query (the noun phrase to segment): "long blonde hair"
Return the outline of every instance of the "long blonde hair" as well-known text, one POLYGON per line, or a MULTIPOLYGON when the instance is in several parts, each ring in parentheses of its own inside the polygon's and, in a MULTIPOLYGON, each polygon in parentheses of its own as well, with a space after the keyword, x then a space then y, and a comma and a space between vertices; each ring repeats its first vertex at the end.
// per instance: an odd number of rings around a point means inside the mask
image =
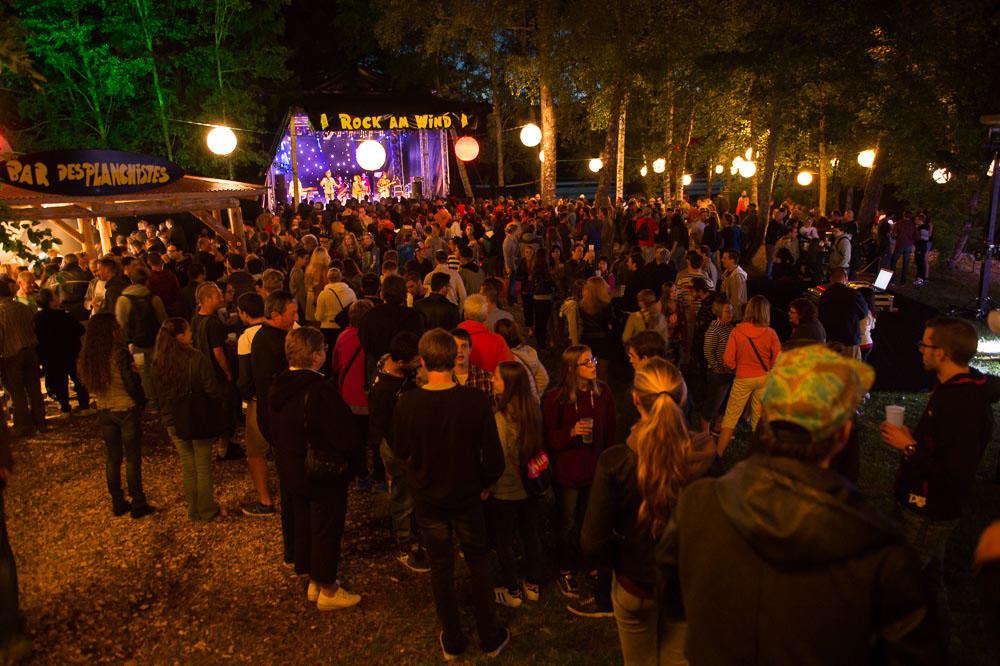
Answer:
POLYGON ((331 259, 327 250, 323 247, 319 245, 313 252, 311 256, 304 275, 304 281, 307 288, 316 290, 326 284, 327 272, 331 263, 331 259))
POLYGON ((596 313, 611 303, 610 289, 608 284, 603 278, 596 276, 592 276, 586 280, 583 286, 582 298, 580 304, 580 308, 585 312, 592 315, 596 313))
POLYGON ((662 534, 685 482, 686 470, 685 462, 691 447, 690 436, 680 406, 686 398, 687 390, 683 377, 675 365, 658 357, 654 357, 647 360, 636 373, 632 388, 643 412, 628 439, 628 444, 638 456, 637 477, 639 493, 642 498, 638 514, 638 524, 646 529, 656 539, 662 534))

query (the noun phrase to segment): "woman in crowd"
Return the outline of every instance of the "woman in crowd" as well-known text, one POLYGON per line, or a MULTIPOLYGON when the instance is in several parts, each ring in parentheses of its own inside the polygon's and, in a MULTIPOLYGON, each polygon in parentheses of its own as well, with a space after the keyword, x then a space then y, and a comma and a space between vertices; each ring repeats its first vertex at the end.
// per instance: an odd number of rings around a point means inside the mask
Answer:
POLYGON ((306 293, 305 320, 309 322, 315 322, 315 309, 317 298, 327 282, 327 273, 330 267, 331 259, 326 249, 322 246, 316 248, 313 252, 305 271, 304 282, 306 293))
POLYGON ((639 311, 630 314, 626 322, 621 341, 626 342, 638 332, 649 330, 659 332, 665 341, 670 338, 666 319, 662 313, 662 307, 659 300, 651 289, 643 289, 637 295, 637 302, 639 306, 639 311))
POLYGON ((356 236, 352 232, 347 232, 342 241, 338 250, 342 261, 350 259, 354 261, 359 265, 363 264, 364 260, 362 251, 356 236))
POLYGON ((548 329, 552 311, 554 298, 557 290, 556 283, 551 274, 548 262, 539 255, 534 262, 530 281, 533 302, 532 307, 534 318, 534 333, 538 348, 544 350, 548 348, 548 329))
POLYGON ((140 378, 124 340, 122 329, 113 313, 100 313, 92 316, 88 323, 78 363, 78 374, 98 407, 97 421, 103 437, 106 451, 106 476, 114 516, 120 516, 127 512, 134 518, 141 518, 154 512, 143 491, 141 468, 141 414, 146 402, 140 378), (126 479, 131 502, 125 500, 121 482, 121 468, 123 457, 126 465, 126 479))
POLYGON ((518 284, 520 291, 525 326, 530 330, 535 326, 534 307, 534 279, 536 260, 536 246, 526 243, 521 246, 522 257, 518 261, 514 276, 518 284))
POLYGON ((725 402, 733 380, 733 372, 726 364, 724 358, 728 341, 733 329, 733 306, 722 298, 718 298, 711 304, 715 318, 709 325, 704 337, 703 353, 706 363, 706 388, 701 407, 702 431, 713 431, 720 409, 725 402))
POLYGON ((323 335, 316 328, 302 327, 288 333, 285 343, 285 353, 290 367, 275 378, 269 394, 270 423, 274 439, 275 458, 280 481, 290 500, 293 529, 293 556, 295 573, 308 576, 307 600, 315 603, 322 612, 355 606, 362 598, 344 589, 338 581, 341 544, 345 523, 348 489, 361 440, 350 411, 331 382, 326 381, 319 371, 327 359, 323 335), (311 466, 309 460, 321 462, 311 466))
POLYGON ((349 322, 348 326, 338 337, 332 353, 332 370, 337 379, 337 387, 341 397, 350 409, 355 429, 361 438, 359 448, 362 452, 361 483, 363 488, 368 489, 375 483, 379 484, 383 491, 387 491, 384 466, 377 449, 373 451, 372 474, 368 474, 367 455, 364 451, 364 445, 367 439, 368 421, 368 402, 365 384, 366 357, 358 333, 361 323, 374 306, 370 300, 363 299, 351 305, 348 312, 349 322))
MULTIPOLYGON (((578 537, 584 511, 586 507, 597 459, 601 452, 613 444, 616 418, 614 400, 609 386, 597 378, 598 359, 587 345, 572 345, 563 352, 559 382, 543 398, 543 416, 546 444, 554 462, 557 511, 557 565, 559 569, 558 585, 561 593, 572 599, 580 595, 575 576, 579 566, 578 537)), ((596 600, 610 611, 610 598, 596 600)), ((609 590, 597 589, 599 596, 606 596, 609 590)))
POLYGON ((818 319, 818 311, 816 305, 811 301, 805 298, 797 298, 789 304, 789 319, 793 329, 789 342, 796 344, 802 344, 809 341, 823 344, 826 340, 826 333, 822 324, 818 319))
POLYGON ((615 346, 612 334, 613 313, 610 292, 607 284, 602 277, 593 276, 587 279, 583 287, 582 298, 579 305, 580 343, 592 350, 594 357, 603 361, 603 367, 598 368, 601 379, 606 381, 607 373, 606 363, 615 357, 615 346))
POLYGON ((544 393, 549 384, 549 374, 539 359, 537 351, 524 342, 518 325, 515 321, 508 319, 501 319, 495 324, 494 331, 504 339, 514 356, 525 368, 528 374, 532 392, 537 402, 544 393))
POLYGON ((85 331, 84 326, 68 312, 60 307, 60 301, 56 290, 46 288, 39 291, 36 298, 39 309, 34 318, 34 329, 38 343, 37 348, 38 358, 44 371, 45 383, 48 394, 59 402, 62 414, 69 414, 72 410, 70 401, 69 380, 73 380, 80 411, 88 410, 90 399, 85 387, 77 375, 76 366, 81 347, 81 338, 85 331))
POLYGON ((768 373, 773 366, 782 347, 776 333, 770 326, 770 305, 765 297, 759 295, 751 298, 746 307, 743 321, 735 327, 729 338, 724 355, 725 365, 736 372, 722 424, 718 447, 719 457, 723 455, 748 402, 751 408, 751 429, 755 429, 761 413, 762 405, 761 400, 768 373))
POLYGON ((214 498, 212 472, 212 443, 226 430, 226 425, 213 417, 218 411, 213 407, 225 399, 225 390, 217 379, 212 365, 208 358, 192 346, 192 330, 188 322, 180 318, 170 318, 163 323, 157 336, 152 369, 153 385, 163 424, 180 457, 189 518, 200 521, 209 521, 219 514, 220 509, 214 498))
POLYGON ((599 458, 581 536, 581 547, 584 552, 613 568, 612 602, 625 665, 686 664, 683 651, 686 626, 674 623, 662 624, 655 594, 656 583, 654 553, 655 543, 666 525, 670 511, 684 484, 704 472, 704 465, 692 464, 692 443, 681 408, 686 398, 685 381, 676 366, 660 358, 651 358, 636 371, 631 398, 640 415, 625 444, 608 448, 599 458))
POLYGON ((503 361, 492 375, 493 391, 497 398, 495 415, 498 433, 504 454, 505 466, 503 474, 490 490, 490 500, 488 506, 489 522, 500 565, 502 585, 495 588, 495 597, 498 604, 516 608, 524 601, 538 601, 541 581, 541 548, 539 538, 539 510, 537 498, 528 495, 521 480, 521 468, 542 451, 542 432, 541 417, 537 400, 532 393, 529 376, 523 365, 516 361, 503 361), (519 534, 525 555, 523 582, 519 582, 513 546, 514 532, 519 534))

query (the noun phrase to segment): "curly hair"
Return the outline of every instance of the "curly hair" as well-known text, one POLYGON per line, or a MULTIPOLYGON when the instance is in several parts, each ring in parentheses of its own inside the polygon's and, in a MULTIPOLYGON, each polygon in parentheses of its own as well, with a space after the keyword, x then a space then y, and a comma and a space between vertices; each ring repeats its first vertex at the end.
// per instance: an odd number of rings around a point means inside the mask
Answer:
POLYGON ((120 354, 121 350, 125 349, 121 327, 113 313, 98 313, 91 317, 87 325, 78 362, 78 372, 81 380, 91 393, 99 392, 108 388, 111 383, 112 359, 120 354))

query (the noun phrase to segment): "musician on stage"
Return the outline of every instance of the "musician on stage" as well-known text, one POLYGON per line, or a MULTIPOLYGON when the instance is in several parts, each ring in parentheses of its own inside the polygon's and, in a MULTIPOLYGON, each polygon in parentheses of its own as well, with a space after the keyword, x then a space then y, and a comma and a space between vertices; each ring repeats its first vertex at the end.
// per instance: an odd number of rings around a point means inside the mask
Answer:
POLYGON ((336 180, 332 175, 330 170, 328 168, 325 172, 325 176, 321 179, 320 184, 323 191, 324 202, 328 204, 336 197, 336 180))

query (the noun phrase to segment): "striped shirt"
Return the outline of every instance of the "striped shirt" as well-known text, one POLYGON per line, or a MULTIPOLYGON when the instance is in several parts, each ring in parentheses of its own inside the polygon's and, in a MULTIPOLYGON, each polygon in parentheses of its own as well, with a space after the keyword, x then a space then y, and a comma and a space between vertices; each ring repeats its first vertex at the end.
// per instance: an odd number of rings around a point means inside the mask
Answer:
POLYGON ((725 365, 724 354, 733 326, 732 324, 724 324, 717 320, 712 320, 705 334, 704 345, 704 353, 709 369, 713 372, 723 374, 732 374, 732 370, 725 365))

